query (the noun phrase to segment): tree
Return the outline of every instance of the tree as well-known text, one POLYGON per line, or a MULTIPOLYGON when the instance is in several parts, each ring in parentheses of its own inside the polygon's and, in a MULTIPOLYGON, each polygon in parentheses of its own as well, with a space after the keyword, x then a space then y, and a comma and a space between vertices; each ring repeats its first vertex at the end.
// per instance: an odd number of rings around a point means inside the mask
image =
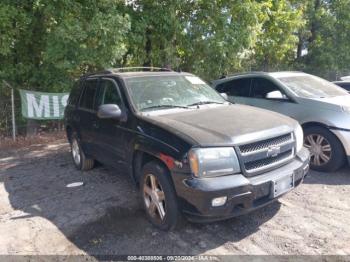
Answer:
POLYGON ((298 58, 298 67, 308 72, 334 80, 338 75, 350 74, 350 54, 349 50, 350 36, 350 0, 337 0, 333 1, 319 0, 307 0, 304 15, 307 22, 303 30, 302 37, 300 41, 307 51, 306 55, 298 58))
POLYGON ((128 16, 119 12, 123 3, 122 1, 104 0, 71 1, 67 0, 57 1, 42 1, 38 0, 18 1, 3 0, 0 6, 0 61, 0 77, 9 80, 18 87, 53 91, 68 90, 74 78, 93 69, 99 69, 111 66, 121 59, 125 51, 125 38, 130 26, 128 16))
POLYGON ((253 1, 234 1, 224 0, 206 1, 202 0, 194 1, 185 0, 165 1, 144 1, 132 1, 128 9, 131 20, 132 28, 128 38, 128 50, 123 62, 128 65, 156 65, 164 66, 171 65, 172 67, 196 73, 208 80, 219 76, 223 73, 228 73, 243 68, 241 61, 246 58, 255 41, 258 27, 258 13, 260 4, 253 1))
POLYGON ((257 38, 258 39, 254 49, 255 57, 255 63, 254 68, 265 71, 282 69, 289 66, 295 59, 297 54, 298 35, 297 34, 299 30, 304 24, 305 22, 302 17, 302 9, 300 6, 294 5, 289 1, 285 0, 270 0, 268 1, 264 1, 261 5, 261 10, 259 17, 262 26, 257 38))

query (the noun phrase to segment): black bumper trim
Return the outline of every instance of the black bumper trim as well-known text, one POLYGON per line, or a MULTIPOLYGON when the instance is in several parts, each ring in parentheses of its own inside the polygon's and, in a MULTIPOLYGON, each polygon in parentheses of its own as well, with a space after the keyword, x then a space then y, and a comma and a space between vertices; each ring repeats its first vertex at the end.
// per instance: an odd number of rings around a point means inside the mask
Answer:
POLYGON ((271 197, 272 181, 282 177, 287 174, 294 173, 295 179, 295 187, 301 184, 309 168, 309 152, 304 148, 293 161, 281 167, 269 172, 253 177, 244 177, 242 174, 219 177, 196 179, 192 178, 177 176, 179 174, 173 174, 173 178, 178 178, 177 183, 175 180, 176 190, 180 200, 180 206, 185 214, 191 221, 200 222, 205 222, 221 220, 245 214, 273 202, 281 196, 274 198, 271 197), (211 201, 213 198, 227 196, 228 199, 225 205, 218 207, 211 207, 211 201))

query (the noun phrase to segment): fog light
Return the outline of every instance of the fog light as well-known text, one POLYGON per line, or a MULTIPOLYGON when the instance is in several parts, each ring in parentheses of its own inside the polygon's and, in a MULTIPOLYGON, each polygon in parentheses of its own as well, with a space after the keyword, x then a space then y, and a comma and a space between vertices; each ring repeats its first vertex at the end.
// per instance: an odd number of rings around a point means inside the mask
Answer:
POLYGON ((226 202, 227 200, 227 196, 223 196, 225 197, 220 197, 212 199, 212 206, 215 207, 223 206, 226 202))

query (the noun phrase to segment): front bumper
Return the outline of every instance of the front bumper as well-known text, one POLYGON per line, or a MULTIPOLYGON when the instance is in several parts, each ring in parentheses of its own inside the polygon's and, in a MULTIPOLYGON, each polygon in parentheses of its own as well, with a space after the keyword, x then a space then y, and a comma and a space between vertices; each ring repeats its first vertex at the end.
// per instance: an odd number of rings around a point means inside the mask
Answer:
POLYGON ((345 152, 347 156, 347 159, 350 166, 350 131, 343 130, 337 129, 331 129, 331 132, 333 132, 341 142, 344 148, 345 152))
POLYGON ((206 222, 220 220, 241 215, 262 207, 272 202, 278 198, 273 198, 272 190, 273 182, 289 174, 294 174, 294 184, 296 188, 303 180, 309 169, 309 151, 304 148, 298 154, 293 161, 281 167, 269 172, 253 177, 246 177, 241 174, 209 178, 200 178, 202 179, 183 177, 179 174, 172 176, 179 178, 175 181, 176 189, 181 205, 182 209, 185 214, 191 221, 198 222, 206 222), (211 202, 213 198, 227 196, 227 201, 225 205, 218 207, 212 207, 211 202))

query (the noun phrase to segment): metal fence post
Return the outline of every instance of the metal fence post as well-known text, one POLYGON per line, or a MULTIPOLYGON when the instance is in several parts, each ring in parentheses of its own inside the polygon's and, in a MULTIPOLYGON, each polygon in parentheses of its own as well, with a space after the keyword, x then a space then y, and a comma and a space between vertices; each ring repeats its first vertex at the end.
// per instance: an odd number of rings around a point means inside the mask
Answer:
POLYGON ((8 87, 11 89, 11 100, 12 116, 12 135, 13 141, 16 141, 16 130, 15 113, 14 96, 14 88, 8 83, 4 80, 3 79, 3 83, 8 87))
POLYGON ((14 90, 15 89, 11 88, 11 95, 12 111, 12 133, 13 141, 16 141, 16 128, 15 117, 15 113, 14 96, 14 90))

